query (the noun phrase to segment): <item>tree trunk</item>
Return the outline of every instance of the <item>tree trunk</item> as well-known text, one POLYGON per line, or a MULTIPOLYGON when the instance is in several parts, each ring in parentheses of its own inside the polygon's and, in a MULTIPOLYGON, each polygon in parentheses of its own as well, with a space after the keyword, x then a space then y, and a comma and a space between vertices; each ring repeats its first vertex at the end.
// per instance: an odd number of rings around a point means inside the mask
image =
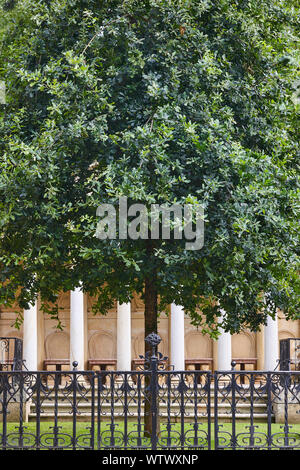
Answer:
MULTIPOLYGON (((145 324, 145 339, 151 332, 157 333, 157 323, 158 307, 157 294, 156 279, 151 279, 147 278, 145 281, 145 320, 144 318, 145 324)), ((145 343, 145 353, 150 350, 151 353, 151 346, 147 343, 145 343)))

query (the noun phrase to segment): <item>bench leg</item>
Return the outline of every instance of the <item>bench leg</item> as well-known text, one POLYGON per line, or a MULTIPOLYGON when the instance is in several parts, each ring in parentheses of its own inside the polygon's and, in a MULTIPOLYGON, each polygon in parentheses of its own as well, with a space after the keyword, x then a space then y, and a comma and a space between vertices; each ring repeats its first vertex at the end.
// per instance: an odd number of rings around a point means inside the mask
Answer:
POLYGON ((56 367, 56 371, 59 372, 60 372, 59 377, 58 384, 61 385, 61 378, 62 380, 61 374, 62 366, 59 364, 57 364, 56 367))
MULTIPOLYGON (((245 382, 245 377, 243 373, 241 376, 241 384, 243 384, 244 386, 245 382)), ((245 371, 245 364, 241 364, 240 369, 241 371, 245 371)))

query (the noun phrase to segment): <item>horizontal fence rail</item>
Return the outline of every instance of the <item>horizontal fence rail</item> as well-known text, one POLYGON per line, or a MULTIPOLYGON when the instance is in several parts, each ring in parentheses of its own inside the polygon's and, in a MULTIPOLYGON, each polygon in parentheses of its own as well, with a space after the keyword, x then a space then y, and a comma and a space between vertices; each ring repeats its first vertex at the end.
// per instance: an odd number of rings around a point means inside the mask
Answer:
POLYGON ((300 449, 300 372, 287 372, 231 371, 225 372, 160 370, 158 361, 153 357, 147 370, 123 372, 113 371, 88 371, 52 372, 0 371, 0 415, 1 449, 155 449, 191 449, 195 450, 224 449, 300 449))

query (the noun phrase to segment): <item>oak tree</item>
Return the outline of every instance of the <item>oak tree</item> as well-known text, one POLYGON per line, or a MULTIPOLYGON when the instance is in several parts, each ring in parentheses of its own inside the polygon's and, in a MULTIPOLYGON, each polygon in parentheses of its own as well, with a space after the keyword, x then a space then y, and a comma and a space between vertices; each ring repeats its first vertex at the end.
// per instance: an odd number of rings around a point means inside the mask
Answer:
MULTIPOLYGON (((242 0, 114 0, 107 2, 95 0, 2 1, 0 79, 6 83, 6 104, 1 105, 0 136, 0 303, 17 301, 23 309, 40 294, 45 309, 59 294, 81 284, 84 291, 98 298, 93 311, 105 314, 115 300, 126 303, 136 291, 145 301, 145 334, 156 331, 158 314, 173 302, 184 307, 193 324, 212 334, 216 334, 216 319, 224 309, 223 327, 232 333, 244 328, 255 330, 280 308, 289 320, 299 318, 299 174, 297 76, 299 65, 297 53, 299 8, 293 0, 242 0), (204 205, 205 239, 201 250, 186 250, 184 239, 99 239, 95 235, 99 219, 96 214, 97 207, 105 202, 118 207, 119 197, 127 197, 128 204, 141 203, 150 209, 151 204, 204 205)), ((59 319, 58 312, 51 310, 51 314, 59 319)))

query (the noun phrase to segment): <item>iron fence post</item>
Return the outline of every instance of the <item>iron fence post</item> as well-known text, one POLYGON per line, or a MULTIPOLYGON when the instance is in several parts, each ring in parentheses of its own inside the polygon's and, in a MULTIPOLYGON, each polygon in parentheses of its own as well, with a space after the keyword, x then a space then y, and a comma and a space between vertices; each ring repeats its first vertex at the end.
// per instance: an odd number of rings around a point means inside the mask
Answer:
POLYGON ((209 371, 209 373, 207 376, 207 382, 208 380, 207 387, 207 391, 208 395, 207 398, 207 404, 208 424, 208 450, 211 450, 211 394, 212 376, 211 371, 209 371))
POLYGON ((77 422, 76 418, 77 414, 77 394, 76 396, 77 388, 77 370, 78 362, 75 361, 71 364, 73 365, 72 384, 72 446, 73 450, 76 450, 76 428, 77 422))
POLYGON ((151 446, 152 450, 157 450, 158 434, 159 412, 158 401, 158 367, 159 359, 157 351, 157 347, 161 340, 160 336, 153 332, 146 337, 145 340, 152 348, 150 360, 150 388, 149 386, 150 394, 150 402, 151 424, 151 446))
POLYGON ((288 392, 291 380, 290 373, 286 373, 288 374, 284 374, 284 442, 287 449, 288 449, 289 445, 289 436, 288 438, 289 432, 289 428, 290 428, 288 420, 288 392))
POLYGON ((216 451, 219 447, 218 430, 218 375, 216 371, 214 373, 214 433, 215 445, 215 449, 216 451))
POLYGON ((266 384, 267 398, 267 444, 268 450, 271 450, 272 446, 272 377, 270 372, 266 373, 267 380, 266 384))
POLYGON ((40 449, 40 435, 41 431, 40 427, 40 423, 41 415, 40 417, 41 407, 41 401, 40 403, 41 397, 41 374, 37 372, 36 381, 36 417, 37 415, 36 424, 36 441, 37 449, 40 449))
POLYGON ((157 414, 158 410, 157 403, 157 382, 158 384, 157 375, 157 359, 154 350, 151 357, 151 377, 150 382, 151 404, 152 427, 152 434, 151 438, 152 444, 152 450, 157 450, 157 427, 158 419, 157 414))
POLYGON ((236 451, 236 378, 235 373, 236 372, 232 371, 231 376, 231 389, 232 393, 231 400, 231 404, 232 424, 232 449, 236 451))

